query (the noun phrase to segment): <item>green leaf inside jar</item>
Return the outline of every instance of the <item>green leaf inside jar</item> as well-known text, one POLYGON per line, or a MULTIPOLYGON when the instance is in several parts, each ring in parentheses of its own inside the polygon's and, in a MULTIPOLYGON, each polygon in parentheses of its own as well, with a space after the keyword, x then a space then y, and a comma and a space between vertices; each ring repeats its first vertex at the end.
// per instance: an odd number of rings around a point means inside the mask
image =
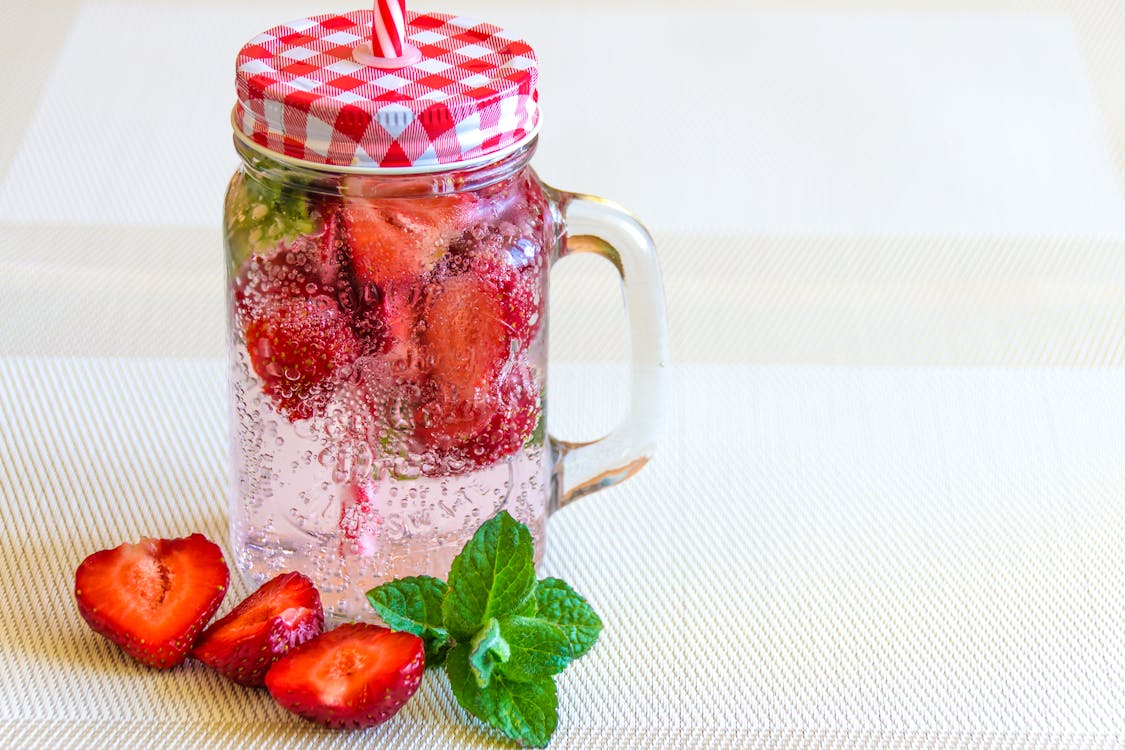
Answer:
POLYGON ((226 229, 228 248, 228 274, 234 277, 252 255, 265 253, 283 242, 290 242, 301 236, 319 233, 322 229, 320 217, 307 193, 296 186, 279 181, 264 180, 244 171, 235 175, 229 186, 226 202, 226 229))

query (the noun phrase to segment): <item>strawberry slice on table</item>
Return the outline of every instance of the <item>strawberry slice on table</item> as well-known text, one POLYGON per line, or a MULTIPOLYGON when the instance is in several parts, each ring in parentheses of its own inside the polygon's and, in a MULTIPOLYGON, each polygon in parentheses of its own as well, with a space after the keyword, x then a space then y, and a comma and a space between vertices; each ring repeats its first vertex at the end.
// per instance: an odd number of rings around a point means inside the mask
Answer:
POLYGON ((345 240, 351 250, 351 260, 355 278, 360 285, 407 282, 425 275, 433 269, 445 253, 450 242, 462 233, 472 204, 472 199, 462 193, 435 197, 365 199, 361 197, 345 197, 342 208, 345 240))
POLYGON ((234 682, 248 686, 264 686, 266 673, 276 660, 294 647, 319 635, 323 631, 324 618, 320 595, 309 578, 297 572, 289 572, 277 576, 264 584, 225 616, 211 624, 201 635, 192 650, 192 655, 234 682))
POLYGON ((332 728, 366 728, 384 722, 396 713, 416 691, 421 682, 425 666, 423 640, 414 635, 364 623, 349 623, 327 632, 295 648, 276 662, 266 675, 266 688, 282 707, 307 719, 332 728))
POLYGON ((94 552, 79 565, 75 578, 75 595, 79 612, 92 629, 114 642, 136 660, 159 669, 177 666, 186 658, 196 637, 219 607, 229 584, 229 571, 219 547, 199 533, 180 539, 142 539, 136 544, 123 544, 113 549, 94 552))
POLYGON ((348 317, 342 312, 334 299, 321 295, 311 297, 281 298, 264 307, 246 326, 244 334, 251 365, 263 382, 263 390, 273 401, 278 410, 292 421, 308 418, 317 414, 325 408, 341 378, 342 370, 353 363, 361 353, 361 346, 350 326, 348 317))

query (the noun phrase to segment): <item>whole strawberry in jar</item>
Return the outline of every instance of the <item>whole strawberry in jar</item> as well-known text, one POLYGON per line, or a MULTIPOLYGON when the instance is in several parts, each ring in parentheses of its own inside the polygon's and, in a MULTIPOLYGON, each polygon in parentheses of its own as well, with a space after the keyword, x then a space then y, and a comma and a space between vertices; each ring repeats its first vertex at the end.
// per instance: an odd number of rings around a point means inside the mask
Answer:
POLYGON ((650 236, 634 218, 611 203, 546 187, 530 167, 540 127, 536 56, 528 44, 494 26, 438 13, 404 13, 388 47, 386 23, 370 10, 300 19, 268 30, 245 45, 237 59, 234 143, 243 161, 226 194, 225 223, 229 284, 232 445, 231 525, 237 568, 259 582, 294 568, 313 578, 324 595, 326 611, 339 618, 365 617, 364 591, 390 578, 421 574, 446 577, 453 557, 482 523, 503 509, 528 526, 542 555, 547 515, 570 500, 622 480, 641 468, 654 449, 663 403, 666 336, 659 273, 650 236), (621 271, 630 317, 634 366, 631 410, 624 423, 602 440, 578 446, 545 434, 549 269, 559 258, 578 252, 596 252, 621 271))

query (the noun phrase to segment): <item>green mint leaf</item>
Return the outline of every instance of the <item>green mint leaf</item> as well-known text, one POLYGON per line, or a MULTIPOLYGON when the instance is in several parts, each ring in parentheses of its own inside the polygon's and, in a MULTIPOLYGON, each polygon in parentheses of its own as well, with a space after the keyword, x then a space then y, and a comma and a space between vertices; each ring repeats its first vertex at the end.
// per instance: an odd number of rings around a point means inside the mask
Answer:
POLYGON ((443 624, 442 603, 448 587, 442 580, 428 576, 414 576, 385 583, 367 592, 368 601, 387 626, 393 630, 408 632, 423 638, 427 668, 438 666, 444 661, 451 637, 443 624))
POLYGON ((553 578, 546 578, 539 581, 536 589, 537 617, 541 620, 555 624, 565 631, 569 645, 571 659, 577 659, 589 651, 596 642, 602 629, 602 621, 586 600, 561 579, 553 578))
POLYGON ((517 681, 530 681, 561 672, 572 661, 587 653, 597 640, 603 624, 589 604, 561 579, 549 578, 539 581, 535 595, 537 610, 534 617, 512 616, 501 621, 501 632, 510 650, 510 656, 499 669, 507 679, 517 681))
POLYGON ((471 643, 472 650, 469 660, 478 684, 483 688, 488 684, 494 667, 505 662, 510 658, 511 650, 507 643, 501 635, 499 622, 494 618, 489 621, 488 626, 480 631, 471 643))
POLYGON ((534 597, 536 582, 533 564, 533 543, 527 527, 517 522, 504 510, 497 515, 484 523, 454 560, 449 575, 448 590, 443 603, 443 621, 450 634, 459 641, 470 641, 493 618, 497 619, 513 614, 534 614, 536 604, 534 597))
POLYGON ((232 180, 227 197, 227 237, 230 248, 229 258, 231 275, 236 274, 250 256, 268 251, 282 241, 291 241, 302 235, 318 233, 318 220, 311 208, 307 195, 304 191, 276 180, 260 180, 246 173, 240 173, 232 180))
POLYGON ((546 746, 555 730, 558 721, 556 688, 553 678, 547 676, 531 682, 510 682, 500 674, 494 674, 486 686, 481 686, 474 676, 470 662, 471 648, 470 644, 459 644, 450 652, 446 669, 453 693, 459 704, 470 713, 519 743, 536 747, 546 746))

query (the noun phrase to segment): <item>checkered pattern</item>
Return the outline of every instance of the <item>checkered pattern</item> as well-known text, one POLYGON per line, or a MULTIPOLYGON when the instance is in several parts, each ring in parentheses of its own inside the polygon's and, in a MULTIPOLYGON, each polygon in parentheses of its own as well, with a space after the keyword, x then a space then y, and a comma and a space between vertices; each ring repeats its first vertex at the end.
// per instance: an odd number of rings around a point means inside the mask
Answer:
POLYGON ((496 153, 525 139, 538 125, 537 61, 531 46, 494 26, 445 14, 407 13, 407 42, 418 48, 423 58, 415 64, 398 70, 380 69, 357 62, 355 51, 369 40, 373 17, 371 9, 336 15, 324 15, 283 24, 257 36, 244 46, 237 59, 235 125, 252 141, 272 151, 317 164, 359 168, 448 167, 496 153))

